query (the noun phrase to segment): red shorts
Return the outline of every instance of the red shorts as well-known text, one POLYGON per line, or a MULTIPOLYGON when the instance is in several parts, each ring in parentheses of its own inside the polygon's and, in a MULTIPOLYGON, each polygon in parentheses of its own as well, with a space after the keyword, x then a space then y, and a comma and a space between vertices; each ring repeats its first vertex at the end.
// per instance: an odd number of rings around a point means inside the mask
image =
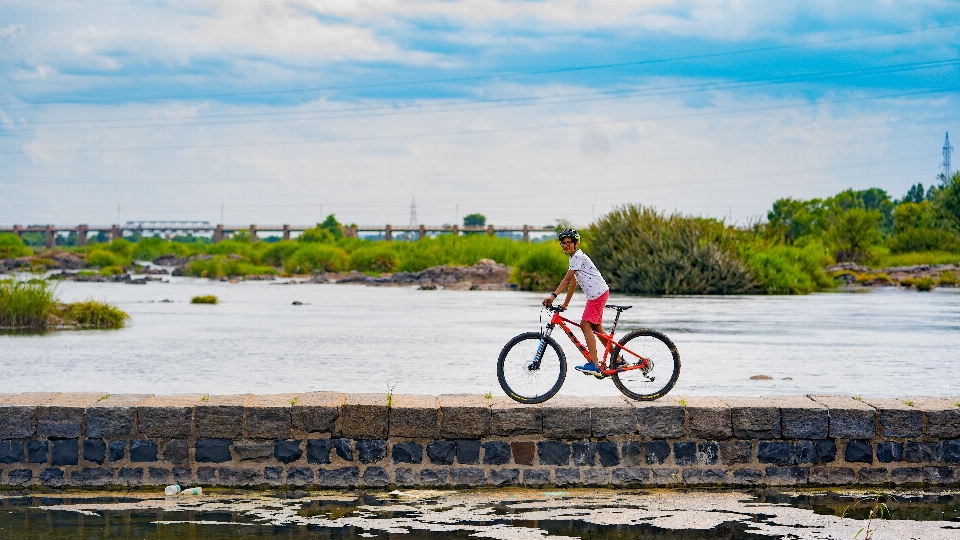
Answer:
POLYGON ((587 301, 584 312, 582 317, 582 321, 586 321, 597 324, 602 324, 603 311, 609 296, 609 289, 599 297, 595 299, 587 301))

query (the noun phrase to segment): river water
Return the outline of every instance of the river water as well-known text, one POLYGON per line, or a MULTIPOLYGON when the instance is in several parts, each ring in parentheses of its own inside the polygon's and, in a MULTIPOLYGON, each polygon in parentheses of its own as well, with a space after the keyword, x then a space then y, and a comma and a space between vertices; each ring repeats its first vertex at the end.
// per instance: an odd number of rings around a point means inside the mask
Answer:
MULTIPOLYGON (((325 390, 384 393, 391 385, 396 393, 440 394, 469 392, 502 395, 496 376, 496 361, 502 345, 516 334, 540 328, 539 293, 462 291, 267 282, 230 283, 190 278, 166 278, 170 282, 141 284, 64 282, 57 289, 65 302, 89 298, 115 303, 133 317, 129 327, 113 331, 63 331, 29 335, 0 335, 0 392, 71 391, 174 393, 271 393, 325 390), (221 298, 218 305, 190 305, 191 296, 211 293, 221 298)), ((890 288, 861 293, 828 293, 803 296, 652 297, 611 296, 610 303, 635 305, 621 319, 618 336, 634 328, 649 327, 664 331, 678 346, 683 364, 674 395, 750 395, 830 393, 871 396, 960 395, 960 289, 940 289, 927 293, 890 288), (770 380, 750 380, 757 374, 769 375, 770 380)), ((613 382, 580 375, 571 368, 584 360, 560 332, 556 334, 568 355, 568 374, 561 395, 617 395, 613 382)), ((584 298, 577 294, 570 318, 578 319, 584 298)))

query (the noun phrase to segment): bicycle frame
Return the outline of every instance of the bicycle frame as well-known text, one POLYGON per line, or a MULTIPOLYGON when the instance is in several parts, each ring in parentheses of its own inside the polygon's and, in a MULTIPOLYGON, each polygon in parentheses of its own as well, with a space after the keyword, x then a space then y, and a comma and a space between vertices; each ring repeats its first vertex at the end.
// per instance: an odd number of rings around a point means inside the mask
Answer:
MULTIPOLYGON (((600 359, 600 372, 604 375, 611 375, 618 372, 648 368, 649 360, 630 350, 615 343, 614 336, 621 312, 618 311, 611 332, 608 334, 594 330, 593 332, 602 342, 606 342, 602 359, 600 359), (623 352, 629 353, 638 359, 636 365, 620 368, 607 369, 607 358, 614 347, 620 348, 622 357, 623 352)), ((561 316, 559 310, 552 308, 553 315, 546 326, 545 335, 550 336, 554 327, 559 325, 588 362, 592 362, 587 348, 576 337, 565 323, 571 324, 580 327, 579 323, 561 316)), ((543 354, 538 351, 538 355, 543 354)))

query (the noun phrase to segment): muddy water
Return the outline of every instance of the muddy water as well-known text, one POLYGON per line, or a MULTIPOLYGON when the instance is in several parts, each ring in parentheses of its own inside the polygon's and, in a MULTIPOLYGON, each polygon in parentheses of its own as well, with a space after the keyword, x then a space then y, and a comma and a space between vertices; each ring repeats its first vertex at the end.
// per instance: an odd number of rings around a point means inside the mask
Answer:
POLYGON ((853 538, 867 527, 873 540, 911 538, 931 540, 960 537, 960 496, 955 492, 900 492, 881 495, 853 492, 702 492, 585 490, 555 491, 502 489, 467 492, 445 491, 397 491, 389 493, 350 493, 294 492, 239 494, 222 493, 190 498, 150 498, 146 495, 110 496, 87 494, 0 497, 0 539, 72 539, 141 538, 145 539, 306 538, 354 539, 375 537, 414 540, 433 538, 496 538, 520 540, 550 538, 761 539, 784 538, 810 539, 853 538), (883 503, 890 511, 883 520, 869 519, 869 511, 883 503))

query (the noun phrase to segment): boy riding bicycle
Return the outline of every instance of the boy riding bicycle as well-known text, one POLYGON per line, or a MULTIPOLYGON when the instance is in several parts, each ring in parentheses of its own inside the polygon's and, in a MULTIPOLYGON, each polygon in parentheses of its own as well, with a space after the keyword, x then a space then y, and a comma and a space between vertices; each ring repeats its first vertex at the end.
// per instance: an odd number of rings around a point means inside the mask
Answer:
POLYGON ((564 252, 570 259, 567 273, 556 290, 542 301, 543 306, 550 306, 563 290, 568 289, 562 307, 567 309, 578 283, 587 297, 587 301, 580 325, 592 361, 574 369, 601 378, 596 339, 593 331, 602 332, 602 316, 609 294, 609 287, 591 259, 579 249, 580 235, 576 230, 567 228, 559 233, 559 241, 564 252))

